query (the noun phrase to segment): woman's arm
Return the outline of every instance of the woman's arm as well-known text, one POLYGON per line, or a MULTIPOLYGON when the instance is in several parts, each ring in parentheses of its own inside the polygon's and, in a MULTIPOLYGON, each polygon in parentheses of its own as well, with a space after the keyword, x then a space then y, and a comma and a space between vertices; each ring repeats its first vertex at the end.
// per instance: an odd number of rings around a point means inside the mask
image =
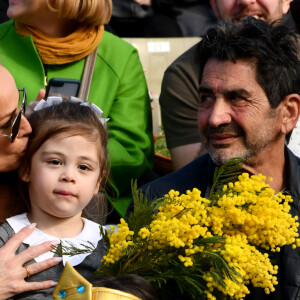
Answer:
MULTIPOLYGON (((136 179, 152 169, 154 155, 153 150, 152 120, 150 102, 147 86, 143 70, 136 50, 133 50, 127 61, 122 74, 120 80, 114 103, 109 113, 110 119, 108 123, 109 131, 108 148, 111 166, 111 172, 113 183, 115 183, 121 198, 127 196, 130 203, 131 195, 131 179, 136 179)), ((125 214, 127 205, 122 213, 125 214)))
MULTIPOLYGON (((25 239, 33 232, 35 225, 31 224, 12 236, 0 250, 0 299, 6 299, 20 293, 33 290, 46 289, 55 286, 57 283, 51 280, 40 282, 27 282, 24 280, 27 276, 27 271, 23 266, 29 261, 38 256, 52 249, 52 247, 57 245, 57 242, 46 242, 39 245, 30 247, 26 250, 16 255, 15 253, 24 239, 25 239)), ((61 262, 61 258, 57 257, 52 258, 41 262, 28 265, 28 270, 31 275, 35 274, 54 266, 61 262)))

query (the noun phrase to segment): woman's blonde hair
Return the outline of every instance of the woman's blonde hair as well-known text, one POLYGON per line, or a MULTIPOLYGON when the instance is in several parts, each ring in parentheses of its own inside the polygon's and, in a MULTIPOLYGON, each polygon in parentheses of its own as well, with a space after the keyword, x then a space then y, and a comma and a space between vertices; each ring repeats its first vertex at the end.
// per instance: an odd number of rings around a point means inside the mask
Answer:
POLYGON ((58 12, 59 17, 65 19, 69 19, 77 21, 77 22, 96 26, 105 24, 109 22, 112 12, 112 4, 111 0, 48 0, 48 6, 54 11, 58 12))

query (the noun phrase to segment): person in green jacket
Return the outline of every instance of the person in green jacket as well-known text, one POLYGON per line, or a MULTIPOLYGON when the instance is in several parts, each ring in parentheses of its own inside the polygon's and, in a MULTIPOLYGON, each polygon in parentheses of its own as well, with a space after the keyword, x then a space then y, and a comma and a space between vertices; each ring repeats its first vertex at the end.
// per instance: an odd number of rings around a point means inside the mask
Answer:
POLYGON ((28 100, 35 99, 37 92, 45 87, 50 79, 55 77, 81 80, 86 57, 98 47, 97 55, 88 100, 102 108, 105 117, 110 117, 108 149, 111 168, 110 173, 110 183, 113 188, 114 192, 108 195, 116 211, 123 216, 131 199, 131 179, 137 179, 152 169, 153 163, 153 144, 151 111, 148 90, 142 66, 136 49, 126 42, 108 32, 104 31, 104 24, 108 22, 111 15, 111 0, 92 0, 88 1, 70 0, 33 0, 10 1, 7 13, 11 20, 0 25, 0 61, 11 73, 15 79, 17 86, 25 86, 28 100))

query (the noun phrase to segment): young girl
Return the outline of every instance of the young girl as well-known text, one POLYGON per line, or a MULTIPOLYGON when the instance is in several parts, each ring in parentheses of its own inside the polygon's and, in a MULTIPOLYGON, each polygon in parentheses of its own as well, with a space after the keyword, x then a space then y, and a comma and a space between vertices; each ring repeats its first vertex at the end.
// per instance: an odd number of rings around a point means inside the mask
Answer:
MULTIPOLYGON (((57 245, 61 239, 65 245, 69 243, 79 248, 89 240, 99 251, 89 254, 82 254, 70 257, 69 256, 57 257, 62 263, 36 275, 31 263, 43 261, 56 255, 51 252, 42 255, 36 254, 33 259, 22 271, 29 281, 53 280, 57 282, 62 272, 64 266, 67 260, 88 280, 94 278, 93 273, 98 266, 104 253, 104 245, 98 224, 82 217, 83 210, 91 200, 97 196, 103 183, 107 156, 107 136, 106 131, 100 120, 101 109, 87 103, 63 102, 36 111, 28 118, 32 128, 29 145, 19 172, 22 183, 23 196, 28 208, 27 212, 10 218, 0 227, 0 246, 4 245, 12 235, 31 223, 35 230, 18 249, 17 253, 21 252, 30 246, 36 245, 46 241, 57 241, 52 244, 57 245)), ((36 291, 19 294, 13 299, 52 299, 53 288, 36 291)), ((47 100, 46 105, 50 105, 47 100)))

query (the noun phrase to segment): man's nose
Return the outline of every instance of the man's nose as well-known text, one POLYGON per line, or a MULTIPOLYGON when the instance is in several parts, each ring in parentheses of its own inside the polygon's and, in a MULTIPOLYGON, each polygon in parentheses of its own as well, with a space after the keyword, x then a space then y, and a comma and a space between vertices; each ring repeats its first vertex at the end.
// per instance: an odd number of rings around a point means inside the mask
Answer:
POLYGON ((254 4, 256 1, 257 0, 237 0, 237 4, 242 6, 246 6, 254 4))
POLYGON ((210 115, 209 118, 209 125, 213 127, 217 127, 224 124, 228 124, 231 123, 232 120, 230 106, 227 102, 221 99, 219 99, 215 101, 214 105, 211 109, 210 115))
POLYGON ((21 137, 25 136, 29 135, 32 131, 32 129, 28 121, 24 115, 22 113, 21 119, 20 126, 18 134, 18 138, 23 138, 21 137))

